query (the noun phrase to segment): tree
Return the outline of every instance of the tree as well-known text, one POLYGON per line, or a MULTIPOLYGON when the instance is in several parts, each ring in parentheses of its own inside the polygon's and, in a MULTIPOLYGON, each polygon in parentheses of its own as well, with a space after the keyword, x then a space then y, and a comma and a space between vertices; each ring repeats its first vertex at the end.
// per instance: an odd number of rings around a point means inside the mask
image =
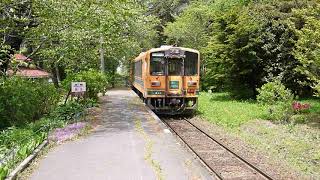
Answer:
POLYGON ((320 97, 320 20, 319 16, 320 10, 320 5, 314 6, 309 6, 303 9, 294 11, 295 17, 293 20, 293 24, 295 28, 297 28, 296 32, 298 36, 298 40, 293 54, 298 59, 301 64, 296 70, 300 73, 304 74, 308 77, 308 81, 300 82, 309 85, 315 90, 315 95, 320 97))
POLYGON ((182 13, 174 22, 169 22, 164 30, 164 35, 167 36, 167 42, 170 44, 175 44, 183 46, 198 49, 200 49, 207 45, 207 40, 209 37, 208 26, 209 28, 212 17, 211 8, 207 3, 193 3, 184 11, 182 13))
POLYGON ((35 14, 37 18, 38 26, 28 33, 29 44, 33 45, 35 59, 41 60, 45 60, 45 66, 51 69, 52 74, 59 74, 56 67, 63 67, 66 72, 71 72, 90 69, 91 68, 98 69, 100 65, 99 62, 99 50, 103 49, 105 58, 108 64, 114 64, 108 67, 112 70, 106 70, 113 73, 122 60, 127 60, 143 48, 151 47, 152 41, 155 35, 153 16, 144 16, 147 7, 140 7, 139 3, 130 0, 122 1, 112 1, 108 2, 91 0, 69 1, 61 0, 57 2, 53 2, 42 0, 35 0, 33 6, 35 14), (103 36, 104 42, 100 41, 103 36))
POLYGON ((202 77, 202 83, 204 88, 218 90, 230 90, 235 96, 253 98, 257 93, 256 89, 260 87, 265 83, 273 80, 276 78, 280 78, 283 84, 297 94, 308 93, 308 87, 298 82, 306 81, 306 76, 294 70, 302 63, 293 55, 295 44, 298 38, 294 28, 290 24, 290 19, 293 15, 294 9, 300 9, 315 3, 315 1, 271 1, 229 0, 227 1, 219 0, 217 1, 202 1, 191 4, 173 23, 169 23, 164 32, 168 37, 168 42, 176 42, 180 45, 199 49, 202 55, 202 62, 206 73, 202 77))
POLYGON ((164 34, 164 30, 168 23, 171 23, 175 21, 176 16, 178 16, 192 0, 169 0, 165 1, 159 0, 151 0, 149 1, 144 1, 144 2, 148 8, 147 15, 151 14, 158 18, 160 20, 158 24, 154 27, 157 31, 158 37, 156 44, 158 46, 163 45, 164 42, 166 42, 166 34, 164 34))
POLYGON ((34 26, 34 19, 33 14, 31 10, 31 1, 27 0, 16 0, 18 1, 10 0, 2 0, 0 3, 0 38, 1 36, 0 43, 0 76, 6 75, 5 74, 10 62, 10 57, 15 51, 19 50, 22 42, 25 37, 25 33, 27 32, 29 28, 34 26))

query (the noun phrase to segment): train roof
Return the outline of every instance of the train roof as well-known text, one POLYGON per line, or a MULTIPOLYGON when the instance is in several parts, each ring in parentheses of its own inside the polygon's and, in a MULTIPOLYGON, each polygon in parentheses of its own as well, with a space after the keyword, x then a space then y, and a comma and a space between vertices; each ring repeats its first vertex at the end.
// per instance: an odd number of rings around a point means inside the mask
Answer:
POLYGON ((168 46, 162 46, 158 48, 153 48, 150 50, 148 51, 151 53, 153 52, 164 51, 168 50, 172 48, 178 48, 185 51, 197 53, 199 54, 199 51, 194 49, 182 47, 168 46))
POLYGON ((153 48, 145 52, 140 53, 140 55, 133 60, 137 60, 142 58, 140 57, 144 57, 148 52, 151 53, 155 52, 164 51, 168 50, 172 48, 178 48, 185 51, 192 52, 199 54, 201 53, 197 50, 189 48, 182 47, 168 46, 162 46, 158 48, 153 48))

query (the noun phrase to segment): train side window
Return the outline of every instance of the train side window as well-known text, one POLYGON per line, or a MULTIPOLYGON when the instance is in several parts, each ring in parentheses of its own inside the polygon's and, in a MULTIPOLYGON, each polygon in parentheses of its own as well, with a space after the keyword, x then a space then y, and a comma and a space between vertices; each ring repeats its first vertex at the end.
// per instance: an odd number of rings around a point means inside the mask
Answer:
POLYGON ((164 57, 152 57, 150 63, 150 74, 154 76, 160 76, 165 75, 165 61, 164 57))
POLYGON ((198 75, 198 54, 196 53, 190 52, 186 52, 186 57, 184 63, 184 68, 186 77, 187 76, 191 76, 198 75))
POLYGON ((138 77, 142 78, 142 60, 137 61, 135 62, 134 75, 138 77))

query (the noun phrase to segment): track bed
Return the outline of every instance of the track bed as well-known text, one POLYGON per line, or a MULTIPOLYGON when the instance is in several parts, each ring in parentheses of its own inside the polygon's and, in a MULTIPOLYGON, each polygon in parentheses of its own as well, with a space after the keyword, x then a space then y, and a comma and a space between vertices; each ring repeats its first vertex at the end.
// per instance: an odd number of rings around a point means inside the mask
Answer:
POLYGON ((254 180, 267 179, 273 179, 265 173, 239 156, 215 139, 204 132, 196 126, 187 120, 162 119, 186 144, 217 176, 220 179, 243 179, 247 180, 250 179, 254 180))

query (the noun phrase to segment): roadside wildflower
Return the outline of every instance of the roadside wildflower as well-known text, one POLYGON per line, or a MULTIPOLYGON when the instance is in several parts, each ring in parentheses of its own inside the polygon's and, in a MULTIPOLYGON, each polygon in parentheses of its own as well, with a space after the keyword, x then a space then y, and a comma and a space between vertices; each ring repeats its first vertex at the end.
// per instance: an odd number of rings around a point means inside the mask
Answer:
POLYGON ((78 122, 76 123, 70 124, 63 128, 61 128, 55 129, 51 136, 50 135, 49 139, 57 142, 60 143, 67 140, 71 139, 80 133, 82 129, 86 126, 86 123, 82 122, 78 122))
POLYGON ((299 112, 305 111, 310 109, 311 107, 311 105, 307 103, 304 104, 299 102, 293 102, 292 107, 294 111, 299 112))

